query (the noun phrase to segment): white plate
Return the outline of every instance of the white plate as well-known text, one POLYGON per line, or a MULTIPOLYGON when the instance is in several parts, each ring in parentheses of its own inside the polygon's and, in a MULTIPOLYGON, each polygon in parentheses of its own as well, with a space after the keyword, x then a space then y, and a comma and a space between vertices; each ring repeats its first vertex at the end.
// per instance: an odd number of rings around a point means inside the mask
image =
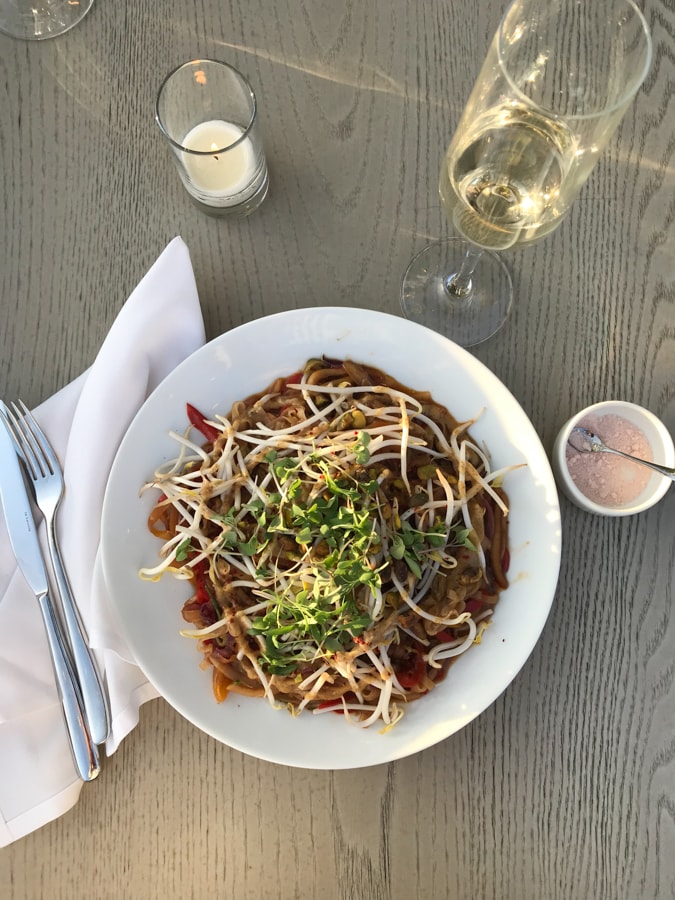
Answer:
POLYGON ((193 724, 227 745, 259 758, 293 766, 320 769, 347 769, 383 763, 415 753, 446 738, 473 720, 502 693, 525 663, 541 633, 552 603, 559 571, 561 538, 558 498, 549 463, 536 432, 519 404, 496 376, 470 354, 434 332, 398 317, 361 309, 317 308, 285 312, 242 325, 207 344, 174 370, 146 401, 128 430, 112 468, 103 509, 103 561, 105 577, 120 624, 141 669, 166 700, 193 724), (265 699, 231 696, 220 705, 212 697, 211 674, 198 668, 202 657, 192 640, 180 636, 182 604, 190 595, 190 586, 166 576, 158 583, 141 582, 137 570, 156 563, 160 542, 149 533, 145 522, 156 496, 138 490, 161 462, 176 456, 177 444, 167 435, 170 429, 183 431, 187 423, 184 404, 191 402, 207 415, 227 412, 232 403, 266 387, 275 377, 296 371, 308 358, 323 355, 352 359, 381 368, 407 386, 428 391, 460 421, 486 410, 470 432, 489 447, 494 467, 525 462, 527 466, 507 475, 504 486, 510 501, 510 586, 504 593, 482 641, 453 663, 445 680, 434 691, 407 707, 403 719, 388 733, 351 726, 339 714, 297 716, 273 709, 265 699))

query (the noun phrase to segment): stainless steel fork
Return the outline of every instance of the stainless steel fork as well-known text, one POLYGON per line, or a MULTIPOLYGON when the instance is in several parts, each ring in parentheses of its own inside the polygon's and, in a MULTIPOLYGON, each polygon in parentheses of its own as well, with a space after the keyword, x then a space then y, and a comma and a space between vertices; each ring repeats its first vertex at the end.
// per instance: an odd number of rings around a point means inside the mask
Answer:
POLYGON ((68 578, 61 557, 56 532, 56 514, 64 492, 64 480, 59 462, 50 444, 37 422, 23 402, 19 401, 20 406, 12 402, 11 409, 6 407, 7 415, 20 456, 23 460, 34 494, 35 501, 46 522, 48 543, 56 584, 60 597, 65 629, 69 641, 72 658, 80 686, 91 737, 95 744, 103 743, 109 734, 110 720, 107 699, 92 655, 87 644, 84 627, 74 600, 68 578))

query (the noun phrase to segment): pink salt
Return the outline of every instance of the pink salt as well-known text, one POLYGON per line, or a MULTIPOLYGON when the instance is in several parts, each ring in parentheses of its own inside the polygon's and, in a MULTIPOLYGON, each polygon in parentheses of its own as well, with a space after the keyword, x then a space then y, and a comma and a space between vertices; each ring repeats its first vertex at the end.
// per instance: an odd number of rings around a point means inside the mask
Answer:
MULTIPOLYGON (((584 495, 597 504, 609 507, 624 506, 637 498, 647 485, 651 473, 646 467, 612 454, 601 452, 580 452, 568 444, 566 450, 567 467, 574 482, 584 495)), ((635 425, 621 416, 611 414, 587 416, 576 424, 597 434, 607 446, 645 460, 652 461, 651 447, 644 433, 635 425)))

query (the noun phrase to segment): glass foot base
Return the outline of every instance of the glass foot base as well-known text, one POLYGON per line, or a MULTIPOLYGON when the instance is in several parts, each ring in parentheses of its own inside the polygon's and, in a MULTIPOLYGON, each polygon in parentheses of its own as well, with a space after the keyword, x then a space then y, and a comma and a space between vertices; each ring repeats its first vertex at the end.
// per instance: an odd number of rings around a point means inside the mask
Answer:
POLYGON ((401 307, 406 317, 444 335, 463 347, 473 346, 493 336, 504 323, 510 311, 512 300, 512 282, 507 268, 497 254, 487 250, 482 252, 471 278, 471 290, 464 296, 454 296, 448 288, 448 280, 457 272, 468 249, 477 250, 468 242, 458 238, 436 242, 427 246, 412 259, 403 277, 401 289, 401 307))
POLYGON ((41 40, 61 35, 78 24, 91 8, 93 0, 80 0, 76 2, 65 0, 4 0, 0 5, 0 31, 12 37, 25 40, 41 40))

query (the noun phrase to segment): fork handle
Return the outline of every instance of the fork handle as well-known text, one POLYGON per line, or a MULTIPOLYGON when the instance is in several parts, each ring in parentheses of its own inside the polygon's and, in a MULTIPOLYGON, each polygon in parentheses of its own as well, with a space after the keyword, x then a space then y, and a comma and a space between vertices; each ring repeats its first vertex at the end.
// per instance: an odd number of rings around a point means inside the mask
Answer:
POLYGON ((76 684, 75 677, 67 657, 52 604, 47 592, 37 596, 44 623, 52 659, 56 680, 68 731, 73 758, 80 778, 84 781, 91 781, 98 776, 100 768, 97 750, 88 732, 76 684))
POLYGON ((49 549, 52 561, 56 585, 60 596, 64 624, 74 666, 77 674, 91 738, 95 744, 102 744, 109 734, 110 720, 107 699, 90 650, 86 641, 84 628, 79 615, 61 557, 56 538, 53 522, 47 529, 49 549))

